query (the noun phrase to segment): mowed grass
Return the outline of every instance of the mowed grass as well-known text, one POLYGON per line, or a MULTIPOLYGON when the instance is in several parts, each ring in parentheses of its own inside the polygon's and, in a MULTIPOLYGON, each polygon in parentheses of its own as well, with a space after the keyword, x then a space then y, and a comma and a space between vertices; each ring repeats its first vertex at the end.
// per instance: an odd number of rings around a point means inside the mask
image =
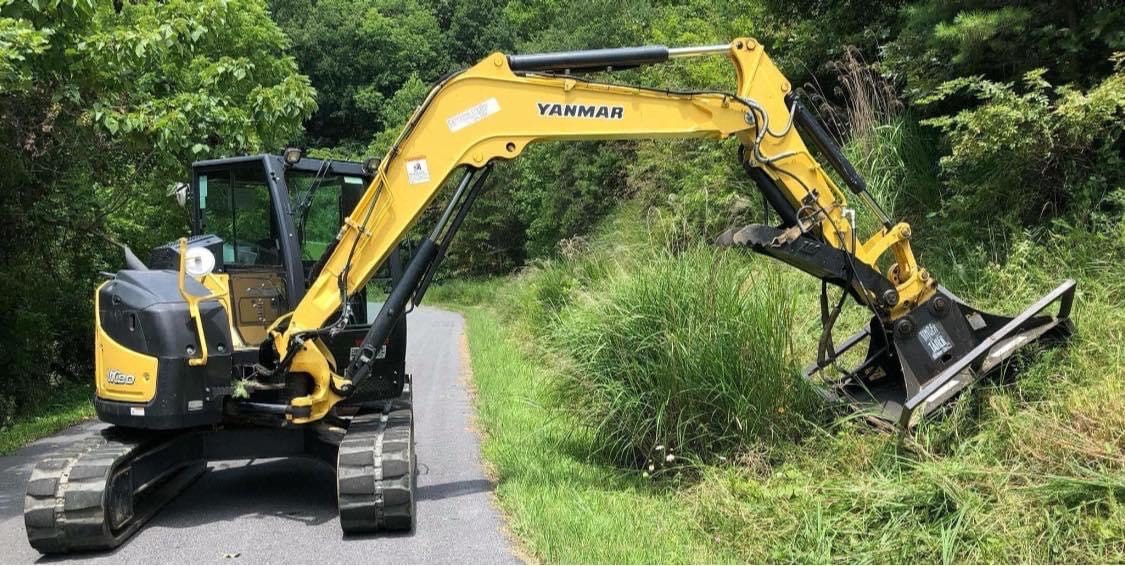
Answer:
MULTIPOLYGON (((499 479, 498 498, 531 555, 546 562, 818 562, 940 563, 961 562, 1073 562, 1118 563, 1125 561, 1125 265, 1124 235, 1067 231, 1028 234, 1008 243, 1001 262, 991 245, 953 249, 937 238, 919 244, 924 262, 956 293, 985 309, 1015 314, 1067 276, 1079 279, 1079 294, 1073 315, 1079 332, 1065 347, 1027 352, 1018 380, 983 382, 905 437, 870 426, 841 412, 809 416, 811 425, 801 437, 752 437, 711 457, 659 473, 604 457, 597 441, 604 411, 583 420, 573 397, 558 392, 590 378, 575 347, 556 340, 576 310, 589 314, 623 278, 646 276, 632 261, 638 251, 592 246, 582 255, 545 264, 509 280, 454 284, 433 294, 446 303, 468 303, 469 337, 486 453, 499 479)), ((816 337, 816 284, 782 267, 786 297, 798 303, 792 322, 792 349, 797 357, 811 358, 816 337)), ((629 361, 644 349, 588 342, 629 361)), ((773 270, 775 265, 763 259, 753 269, 773 270)), ((850 313, 849 325, 863 321, 862 313, 850 313)), ((631 419, 616 419, 626 431, 635 425, 631 419)))
POLYGON ((41 403, 17 416, 11 422, 0 427, 0 455, 6 455, 31 442, 59 431, 79 422, 94 416, 94 410, 91 402, 92 386, 84 384, 67 384, 55 388, 49 400, 41 403))

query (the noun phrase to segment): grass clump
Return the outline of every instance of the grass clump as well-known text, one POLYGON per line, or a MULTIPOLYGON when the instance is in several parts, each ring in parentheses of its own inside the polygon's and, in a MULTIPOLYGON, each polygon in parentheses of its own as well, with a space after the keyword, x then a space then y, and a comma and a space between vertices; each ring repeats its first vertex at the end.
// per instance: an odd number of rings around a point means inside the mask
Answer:
POLYGON ((597 450, 615 461, 635 465, 650 459, 671 460, 666 451, 691 459, 727 455, 755 443, 770 443, 800 435, 807 425, 806 417, 815 407, 814 394, 801 377, 788 342, 796 304, 779 277, 740 255, 699 247, 679 255, 655 253, 627 269, 620 269, 562 309, 547 331, 548 343, 572 363, 559 385, 564 404, 590 422, 597 450))
POLYGON ((530 336, 515 330, 510 317, 499 314, 496 303, 485 306, 461 308, 465 313, 478 421, 483 434, 482 453, 498 479, 497 497, 523 547, 539 562, 573 564, 713 563, 738 561, 736 557, 690 526, 694 509, 683 504, 675 491, 643 479, 639 473, 616 470, 590 457, 592 444, 589 432, 579 421, 556 411, 554 386, 560 378, 560 369, 532 350, 530 336))

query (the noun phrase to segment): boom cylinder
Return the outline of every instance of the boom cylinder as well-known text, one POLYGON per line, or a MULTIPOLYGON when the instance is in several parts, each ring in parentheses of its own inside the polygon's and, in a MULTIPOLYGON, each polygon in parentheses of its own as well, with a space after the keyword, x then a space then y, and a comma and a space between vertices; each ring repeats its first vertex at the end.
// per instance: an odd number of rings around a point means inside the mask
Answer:
MULTIPOLYGON (((474 189, 469 186, 482 180, 482 175, 475 175, 476 170, 468 170, 461 180, 450 202, 430 236, 423 239, 415 249, 413 257, 396 285, 392 289, 364 338, 358 353, 351 361, 345 373, 352 383, 350 389, 336 392, 347 396, 370 374, 372 361, 405 312, 412 296, 431 272, 436 269, 442 254, 442 249, 437 243, 459 204, 463 206, 462 197, 474 189)), ((463 215, 459 214, 444 237, 451 238, 459 225, 463 215)))

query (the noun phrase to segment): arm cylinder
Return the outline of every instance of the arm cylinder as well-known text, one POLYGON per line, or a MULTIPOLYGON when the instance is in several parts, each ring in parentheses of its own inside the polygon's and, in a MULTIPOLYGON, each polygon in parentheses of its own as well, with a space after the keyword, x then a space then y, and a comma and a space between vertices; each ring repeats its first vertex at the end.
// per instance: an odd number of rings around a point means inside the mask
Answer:
POLYGON ((669 59, 669 50, 666 46, 649 46, 587 50, 518 55, 508 55, 510 69, 516 72, 541 71, 560 71, 591 72, 603 70, 628 68, 664 62, 669 59))
POLYGON ((841 176, 848 187, 857 195, 866 191, 866 182, 854 168, 844 155, 842 151, 822 125, 801 102, 797 101, 793 103, 793 118, 796 125, 813 143, 821 152, 829 163, 841 176))
POLYGON ((892 225, 891 220, 871 196, 867 189, 866 182, 850 162, 825 128, 803 104, 791 95, 786 100, 792 105, 794 122, 799 130, 816 146, 832 168, 841 176, 847 186, 870 208, 874 211, 883 225, 888 228, 892 225))

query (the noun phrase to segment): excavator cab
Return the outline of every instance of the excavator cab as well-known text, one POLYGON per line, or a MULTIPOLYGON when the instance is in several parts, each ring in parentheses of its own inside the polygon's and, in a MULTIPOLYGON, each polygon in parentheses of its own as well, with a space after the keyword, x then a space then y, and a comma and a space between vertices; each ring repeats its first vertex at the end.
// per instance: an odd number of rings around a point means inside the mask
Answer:
MULTIPOLYGON (((375 160, 365 163, 307 158, 293 148, 280 155, 243 156, 194 162, 191 169, 192 178, 185 204, 191 217, 192 240, 209 239, 216 262, 215 272, 226 273, 230 296, 232 339, 236 352, 246 352, 247 362, 255 361, 272 325, 297 306, 320 267, 319 261, 330 248, 341 225, 354 208, 373 177, 375 160)), ((400 253, 393 253, 370 286, 350 296, 347 323, 340 332, 325 341, 338 364, 349 362, 370 326, 368 300, 393 285, 401 275, 400 253)), ((405 318, 380 351, 378 361, 384 372, 401 376, 405 357, 406 325, 405 318)), ((154 250, 153 266, 176 268, 160 258, 173 257, 174 244, 154 250)), ((396 396, 399 390, 379 391, 375 389, 361 393, 360 401, 396 396)), ((381 381, 394 389, 402 383, 401 378, 381 381)))
MULTIPOLYGON (((269 363, 269 332, 287 323, 283 316, 297 306, 321 268, 320 260, 333 245, 336 231, 354 207, 372 179, 372 164, 305 158, 296 149, 281 155, 243 156, 195 162, 191 168, 191 181, 179 198, 189 213, 191 230, 185 245, 177 241, 153 249, 147 264, 124 270, 98 289, 98 384, 95 407, 103 422, 139 429, 173 429, 226 422, 232 418, 269 416, 283 420, 287 417, 285 400, 308 389, 301 375, 270 375, 261 368, 269 363), (176 324, 185 318, 199 321, 199 326, 176 324)), ((399 253, 390 254, 371 285, 352 294, 343 310, 347 317, 321 341, 336 364, 349 364, 370 327, 368 299, 388 283, 394 284, 401 275, 399 253)), ((372 363, 378 377, 353 398, 356 405, 399 396, 405 383, 406 319, 384 340, 372 363)))

